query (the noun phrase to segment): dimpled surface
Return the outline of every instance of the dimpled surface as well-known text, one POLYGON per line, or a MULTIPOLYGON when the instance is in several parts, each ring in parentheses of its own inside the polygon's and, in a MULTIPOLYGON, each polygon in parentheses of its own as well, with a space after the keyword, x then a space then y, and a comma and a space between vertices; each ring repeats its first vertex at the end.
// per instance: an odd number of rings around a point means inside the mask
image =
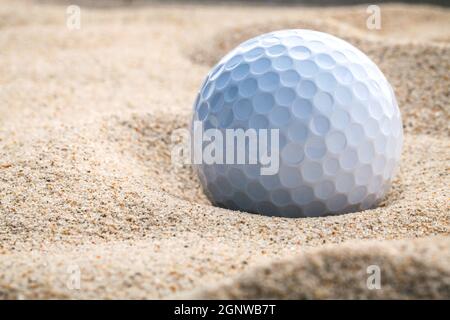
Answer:
POLYGON ((403 137, 401 117, 393 90, 379 68, 363 53, 347 42, 325 33, 301 29, 278 31, 256 37, 241 44, 222 59, 210 72, 201 88, 194 105, 193 121, 202 121, 204 130, 211 128, 279 129, 279 171, 275 175, 265 176, 260 174, 259 165, 237 164, 197 164, 196 168, 206 194, 215 205, 254 213, 290 217, 317 216, 358 211, 372 207, 380 201, 389 189, 400 159, 403 137))

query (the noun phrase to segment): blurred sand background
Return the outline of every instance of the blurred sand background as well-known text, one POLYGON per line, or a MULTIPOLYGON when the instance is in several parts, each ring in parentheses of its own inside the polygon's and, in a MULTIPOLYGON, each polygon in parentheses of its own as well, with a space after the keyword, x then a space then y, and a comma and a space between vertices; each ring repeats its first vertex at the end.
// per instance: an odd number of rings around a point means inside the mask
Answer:
POLYGON ((382 30, 366 29, 367 6, 308 8, 258 5, 154 4, 97 6, 90 1, 81 1, 81 30, 69 30, 66 26, 67 2, 0 0, 0 298, 15 299, 42 298, 307 298, 450 298, 449 174, 450 166, 449 112, 450 108, 450 9, 426 5, 382 4, 382 30), (261 33, 284 28, 308 28, 328 32, 348 40, 366 52, 380 67, 394 87, 403 117, 405 137, 401 168, 392 190, 380 207, 359 213, 319 218, 290 219, 255 215, 212 207, 206 200, 190 167, 174 168, 170 160, 171 134, 175 129, 187 127, 195 95, 207 72, 220 57, 243 40, 261 33), (382 290, 367 290, 368 265, 378 265, 381 271, 382 290), (80 274, 79 290, 76 278, 80 274))

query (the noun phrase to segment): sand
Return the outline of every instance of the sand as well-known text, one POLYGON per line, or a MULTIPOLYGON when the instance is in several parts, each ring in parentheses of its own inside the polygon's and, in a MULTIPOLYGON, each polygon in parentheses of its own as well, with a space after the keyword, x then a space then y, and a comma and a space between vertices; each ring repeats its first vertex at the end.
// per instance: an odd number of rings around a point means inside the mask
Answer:
POLYGON ((450 9, 428 6, 382 5, 382 30, 366 30, 366 6, 322 8, 204 5, 161 5, 117 6, 106 8, 91 7, 84 1, 80 31, 66 28, 66 5, 56 2, 0 0, 0 298, 15 299, 60 298, 68 299, 175 298, 450 298, 449 172, 450 154, 449 124, 450 94, 450 9), (314 29, 329 32, 346 39, 362 49, 378 64, 394 87, 403 116, 405 140, 400 171, 389 194, 379 207, 362 212, 329 217, 292 219, 262 216, 216 208, 204 196, 190 166, 174 167, 171 163, 171 132, 187 127, 196 93, 210 67, 227 51, 244 39, 266 31, 293 27, 314 29), (366 284, 370 264, 380 267, 381 289, 369 290, 366 284))

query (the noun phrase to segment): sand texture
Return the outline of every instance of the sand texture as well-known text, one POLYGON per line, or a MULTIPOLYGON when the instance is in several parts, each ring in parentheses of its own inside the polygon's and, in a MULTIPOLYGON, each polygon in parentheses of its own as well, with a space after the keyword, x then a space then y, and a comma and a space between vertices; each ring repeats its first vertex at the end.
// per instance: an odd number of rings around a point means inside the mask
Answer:
POLYGON ((106 9, 82 6, 81 30, 69 30, 66 26, 66 5, 56 2, 0 0, 0 298, 17 299, 58 298, 71 299, 146 298, 450 298, 450 205, 449 201, 450 169, 450 10, 431 6, 382 5, 382 29, 371 31, 366 28, 366 6, 321 8, 205 5, 163 5, 119 6, 106 9), (329 217, 292 219, 262 216, 212 207, 203 194, 190 166, 174 167, 171 163, 171 132, 188 126, 195 97, 204 77, 215 61, 241 41, 260 33, 283 28, 309 28, 332 33, 358 46, 378 64, 394 87, 403 117, 405 138, 400 171, 389 194, 379 207, 362 212, 329 217), (366 268, 377 264, 381 271, 381 290, 368 290, 366 268))

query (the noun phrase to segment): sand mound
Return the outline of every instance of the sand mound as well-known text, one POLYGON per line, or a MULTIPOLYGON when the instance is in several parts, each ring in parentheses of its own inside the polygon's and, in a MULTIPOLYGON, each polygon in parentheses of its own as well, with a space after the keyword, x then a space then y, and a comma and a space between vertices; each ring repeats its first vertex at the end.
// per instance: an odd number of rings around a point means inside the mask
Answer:
POLYGON ((447 297, 445 291, 449 269, 435 256, 441 251, 448 261, 448 237, 412 242, 408 239, 449 234, 448 171, 450 141, 448 137, 449 85, 449 46, 445 42, 449 29, 435 27, 450 16, 450 11, 431 7, 383 6, 387 17, 412 14, 432 36, 421 35, 418 42, 411 42, 411 35, 396 33, 396 25, 368 37, 360 20, 362 7, 326 9, 202 6, 148 6, 107 10, 83 8, 82 30, 70 31, 65 26, 65 5, 36 5, 0 0, 0 22, 0 283, 0 298, 165 298, 181 295, 232 279, 232 285, 205 291, 217 297, 236 296, 337 297, 339 285, 328 287, 326 279, 336 272, 344 272, 339 276, 352 278, 346 258, 359 266, 379 257, 393 286, 376 293, 363 291, 357 284, 342 289, 342 297, 419 297, 416 284, 421 279, 427 296, 447 297), (297 27, 299 20, 306 26, 335 33, 362 47, 381 67, 395 87, 405 125, 405 141, 400 172, 389 195, 379 207, 358 213, 322 218, 288 219, 255 215, 213 207, 206 199, 191 168, 172 166, 170 159, 172 132, 188 125, 195 95, 211 63, 248 35, 287 26, 297 27), (279 288, 254 286, 252 282, 265 282, 262 270, 241 279, 235 277, 262 265, 272 270, 280 258, 283 272, 273 274, 289 283, 299 283, 307 273, 323 290, 305 282, 308 289, 292 292, 280 282, 279 288), (333 267, 303 270, 315 256, 333 267), (397 279, 409 258, 415 260, 405 280, 397 279), (333 248, 320 249, 293 259, 308 248, 319 247, 325 244, 335 244, 333 248), (80 290, 70 285, 74 270, 80 277, 80 290), (247 289, 237 289, 242 280, 251 283, 247 289), (412 281, 413 289, 407 294, 405 281, 412 281), (406 239, 400 243, 385 241, 392 239, 406 239), (375 250, 363 255, 368 245, 375 250), (435 270, 433 274, 424 275, 425 270, 435 270))
POLYGON ((450 258, 450 238, 431 238, 409 241, 374 242, 328 246, 318 249, 310 250, 298 257, 272 263, 266 266, 256 268, 224 284, 195 293, 186 297, 200 299, 357 299, 435 299, 450 298, 450 270, 447 265, 450 258), (370 277, 379 271, 380 285, 377 289, 375 280, 370 277), (368 291, 368 282, 372 289, 368 291))

